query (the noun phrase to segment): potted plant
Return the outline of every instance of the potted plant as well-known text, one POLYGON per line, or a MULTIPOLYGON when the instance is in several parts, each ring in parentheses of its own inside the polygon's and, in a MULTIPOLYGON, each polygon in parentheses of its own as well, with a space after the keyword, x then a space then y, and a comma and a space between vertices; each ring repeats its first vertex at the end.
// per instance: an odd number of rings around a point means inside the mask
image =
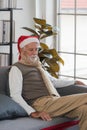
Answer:
POLYGON ((21 27, 24 29, 31 32, 33 36, 34 35, 38 36, 38 37, 40 41, 40 44, 41 48, 40 48, 38 53, 40 60, 41 61, 44 68, 46 70, 53 76, 56 78, 58 78, 58 73, 60 69, 60 64, 58 63, 62 63, 64 66, 64 62, 63 59, 59 56, 57 51, 54 48, 52 49, 49 48, 46 43, 42 43, 41 40, 50 36, 54 36, 58 34, 57 33, 53 31, 53 27, 51 25, 47 24, 45 19, 33 18, 33 19, 35 23, 35 30, 27 27, 21 27))

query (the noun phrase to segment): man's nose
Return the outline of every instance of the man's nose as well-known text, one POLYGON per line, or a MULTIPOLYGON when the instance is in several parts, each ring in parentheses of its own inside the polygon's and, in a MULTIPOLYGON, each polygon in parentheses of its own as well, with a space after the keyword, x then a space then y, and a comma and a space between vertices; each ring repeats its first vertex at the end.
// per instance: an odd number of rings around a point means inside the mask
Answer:
POLYGON ((33 52, 34 55, 38 54, 38 53, 35 49, 33 52))

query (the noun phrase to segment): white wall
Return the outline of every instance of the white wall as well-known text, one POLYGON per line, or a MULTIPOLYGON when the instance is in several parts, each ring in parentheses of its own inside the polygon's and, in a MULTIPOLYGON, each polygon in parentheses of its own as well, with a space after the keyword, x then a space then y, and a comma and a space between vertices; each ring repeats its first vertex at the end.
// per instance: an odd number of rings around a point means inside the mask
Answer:
POLYGON ((17 5, 18 8, 22 8, 23 9, 19 11, 19 10, 14 11, 14 18, 16 21, 16 28, 15 26, 16 31, 15 29, 16 35, 16 39, 22 34, 26 34, 24 35, 29 34, 29 32, 23 29, 20 28, 23 27, 28 27, 33 28, 33 17, 35 17, 35 0, 18 0, 17 5))

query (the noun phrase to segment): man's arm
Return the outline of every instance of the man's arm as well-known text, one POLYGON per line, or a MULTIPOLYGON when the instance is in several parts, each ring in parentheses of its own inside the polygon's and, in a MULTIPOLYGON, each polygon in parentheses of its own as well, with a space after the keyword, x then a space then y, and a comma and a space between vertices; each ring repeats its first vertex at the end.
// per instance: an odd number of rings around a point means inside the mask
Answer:
POLYGON ((64 87, 75 84, 76 81, 75 80, 63 79, 58 78, 60 79, 55 78, 52 76, 46 71, 45 71, 48 76, 53 84, 55 88, 59 88, 64 87))
POLYGON ((22 83, 23 79, 22 78, 22 74, 20 70, 15 66, 13 67, 12 67, 9 73, 9 81, 10 95, 14 101, 18 103, 19 105, 23 107, 28 114, 29 115, 34 118, 40 118, 44 120, 48 120, 47 121, 51 120, 51 118, 49 114, 45 112, 41 111, 43 112, 38 112, 34 110, 31 106, 28 105, 22 97, 21 95, 22 91, 22 83))
POLYGON ((22 75, 21 71, 15 66, 13 66, 10 71, 9 74, 9 81, 10 95, 14 101, 18 103, 19 105, 23 107, 28 114, 29 116, 32 112, 36 112, 35 111, 31 106, 29 106, 23 98, 21 94, 22 92, 22 81, 23 83, 22 75))
POLYGON ((71 79, 73 80, 67 79, 62 79, 58 78, 60 79, 55 78, 52 76, 47 72, 46 72, 48 76, 53 84, 55 88, 59 88, 66 87, 72 85, 82 85, 82 86, 86 85, 87 86, 85 83, 79 80, 77 80, 71 79))

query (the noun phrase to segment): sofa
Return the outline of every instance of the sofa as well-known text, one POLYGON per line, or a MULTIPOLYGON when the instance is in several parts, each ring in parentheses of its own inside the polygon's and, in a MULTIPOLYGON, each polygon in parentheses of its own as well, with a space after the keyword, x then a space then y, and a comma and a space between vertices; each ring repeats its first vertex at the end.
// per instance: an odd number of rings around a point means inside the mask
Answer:
MULTIPOLYGON (((8 75, 10 69, 9 65, 8 67, 0 67, 0 130, 79 130, 79 124, 78 126, 79 121, 78 118, 72 119, 68 118, 63 116, 54 118, 50 121, 44 121, 40 119, 36 119, 29 117, 23 108, 18 104, 10 98, 9 90, 8 75)), ((71 85, 73 86, 61 87, 63 88, 57 88, 57 86, 55 86, 57 90, 60 94, 62 96, 72 94, 82 93, 87 92, 87 90, 86 86, 75 86, 71 85)))

